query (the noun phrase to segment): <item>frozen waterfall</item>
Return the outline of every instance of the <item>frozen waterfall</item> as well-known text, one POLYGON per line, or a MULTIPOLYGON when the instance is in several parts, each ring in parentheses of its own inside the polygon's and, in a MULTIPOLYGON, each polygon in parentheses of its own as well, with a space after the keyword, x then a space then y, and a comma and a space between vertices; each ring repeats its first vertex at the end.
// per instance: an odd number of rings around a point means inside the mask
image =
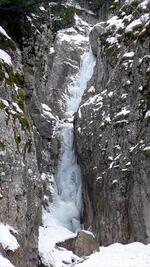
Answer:
MULTIPOLYGON (((74 114, 78 109, 82 96, 87 85, 88 80, 91 78, 95 64, 95 59, 91 51, 91 50, 82 56, 81 64, 79 72, 74 79, 73 84, 69 86, 69 96, 66 102, 66 110, 70 118, 68 121, 60 120, 58 122, 58 130, 60 137, 61 144, 59 160, 57 171, 54 181, 55 185, 54 188, 53 199, 53 203, 49 203, 49 205, 46 210, 43 207, 43 225, 39 229, 39 246, 40 256, 44 264, 47 265, 50 263, 55 266, 54 262, 56 261, 58 266, 62 266, 62 260, 66 255, 64 251, 59 251, 59 254, 55 246, 56 243, 67 239, 76 236, 76 232, 80 229, 80 220, 82 209, 81 177, 79 164, 78 166, 77 161, 74 149, 74 131, 73 124, 74 114)), ((75 256, 68 254, 73 252, 67 252, 67 258, 70 257, 70 259, 75 256)))
POLYGON ((73 124, 67 122, 62 125, 61 136, 62 140, 61 141, 61 152, 60 161, 58 166, 58 170, 57 174, 55 178, 57 187, 57 191, 55 199, 55 206, 54 215, 59 222, 68 229, 73 232, 77 231, 80 227, 81 200, 81 180, 80 169, 75 156, 73 142, 73 124))
MULTIPOLYGON (((61 137, 61 150, 59 163, 58 167, 58 171, 55 178, 57 187, 54 203, 55 206, 54 211, 54 216, 61 225, 65 227, 71 231, 75 232, 80 229, 80 219, 82 207, 81 192, 81 179, 80 168, 77 162, 74 150, 74 141, 73 122, 65 122, 62 124, 61 137)), ((69 88, 69 92, 70 96, 67 102, 67 112, 73 117, 74 112, 76 112, 78 108, 83 94, 88 82, 93 74, 93 70, 95 65, 95 59, 91 50, 85 53, 82 57, 80 71, 78 75, 77 79, 74 80, 74 84, 69 88)))
POLYGON ((94 67, 96 63, 96 60, 90 48, 90 51, 83 54, 82 58, 81 59, 81 64, 80 71, 77 77, 77 78, 74 82, 73 87, 72 85, 69 91, 70 95, 70 97, 68 98, 67 105, 67 112, 73 115, 77 110, 81 101, 82 96, 86 88, 87 84, 87 83, 91 78, 93 73, 94 67))

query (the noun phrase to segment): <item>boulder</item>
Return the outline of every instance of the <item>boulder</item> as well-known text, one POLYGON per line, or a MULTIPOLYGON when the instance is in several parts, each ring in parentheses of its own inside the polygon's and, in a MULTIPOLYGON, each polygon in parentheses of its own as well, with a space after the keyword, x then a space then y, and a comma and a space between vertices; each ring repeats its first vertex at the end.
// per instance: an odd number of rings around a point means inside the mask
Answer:
POLYGON ((68 250, 74 251, 73 252, 74 254, 80 257, 88 256, 89 255, 95 252, 99 251, 99 246, 94 235, 90 232, 83 230, 78 232, 76 237, 68 239, 63 242, 60 242, 55 245, 60 246, 65 248, 68 250))

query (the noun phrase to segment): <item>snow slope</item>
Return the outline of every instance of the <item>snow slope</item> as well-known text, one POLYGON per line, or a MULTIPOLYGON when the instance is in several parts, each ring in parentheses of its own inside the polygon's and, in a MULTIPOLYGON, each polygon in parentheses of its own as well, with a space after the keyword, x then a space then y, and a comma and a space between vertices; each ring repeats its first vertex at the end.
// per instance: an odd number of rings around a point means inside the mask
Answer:
POLYGON ((136 242, 127 245, 123 245, 118 243, 113 244, 107 247, 102 247, 100 248, 100 252, 92 254, 89 258, 82 263, 76 265, 74 266, 81 267, 149 267, 150 265, 150 243, 149 245, 145 245, 141 243, 136 242))
POLYGON ((18 232, 14 230, 11 226, 2 224, 1 222, 0 225, 0 243, 4 249, 14 251, 19 248, 19 245, 16 238, 15 237, 12 233, 16 233, 18 232))
POLYGON ((11 264, 9 260, 4 257, 0 254, 0 267, 16 267, 12 264, 11 264))

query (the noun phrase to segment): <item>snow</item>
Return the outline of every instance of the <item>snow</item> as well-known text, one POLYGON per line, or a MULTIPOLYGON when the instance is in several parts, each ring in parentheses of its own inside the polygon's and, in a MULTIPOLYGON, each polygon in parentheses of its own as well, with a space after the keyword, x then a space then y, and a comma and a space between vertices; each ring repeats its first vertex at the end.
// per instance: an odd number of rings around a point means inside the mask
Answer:
POLYGON ((118 19, 120 18, 118 16, 114 16, 108 20, 107 23, 108 24, 107 29, 111 29, 114 25, 116 28, 117 31, 119 28, 124 28, 124 25, 122 19, 118 19))
POLYGON ((51 111, 51 108, 45 104, 43 102, 41 105, 44 110, 47 111, 51 111))
POLYGON ((0 97, 0 101, 5 105, 3 106, 9 107, 9 105, 8 101, 1 98, 0 97))
POLYGON ((107 38, 106 41, 110 43, 110 44, 114 44, 118 42, 117 36, 118 38, 117 34, 116 36, 113 37, 113 36, 107 38))
MULTIPOLYGON (((126 82, 126 85, 130 85, 131 83, 130 79, 129 81, 128 79, 126 82)), ((134 55, 133 54, 133 56, 134 56, 134 55)))
POLYGON ((84 34, 84 33, 86 29, 87 34, 90 29, 89 24, 83 20, 76 14, 74 15, 75 23, 75 28, 79 30, 77 31, 81 31, 79 32, 84 34))
POLYGON ((63 5, 68 6, 72 6, 79 10, 86 12, 87 14, 94 15, 95 17, 95 12, 94 14, 91 10, 84 8, 82 8, 79 4, 74 1, 69 0, 71 1, 67 0, 69 1, 63 5))
POLYGON ((129 151, 131 152, 135 151, 134 150, 139 144, 134 145, 136 146, 130 147, 129 151))
POLYGON ((50 47, 50 54, 53 54, 55 52, 54 47, 50 47))
POLYGON ((150 265, 150 243, 149 245, 145 245, 141 243, 136 242, 127 245, 123 245, 118 243, 113 244, 107 247, 100 247, 100 252, 95 253, 90 256, 87 260, 84 260, 84 262, 74 266, 81 267, 149 267, 150 265))
POLYGON ((135 20, 128 25, 125 30, 125 32, 128 32, 133 30, 133 28, 137 27, 142 25, 142 21, 140 19, 136 19, 138 20, 135 20))
POLYGON ((0 242, 2 246, 4 249, 14 251, 19 248, 19 245, 15 237, 15 236, 12 235, 10 231, 15 232, 13 233, 17 233, 13 228, 8 225, 3 225, 5 224, 0 223, 0 242))
POLYGON ((134 57, 134 52, 129 52, 125 53, 122 57, 125 58, 129 58, 129 59, 134 57))
POLYGON ((108 93, 108 97, 112 98, 111 97, 113 96, 114 92, 112 91, 108 93))
POLYGON ((31 22, 32 22, 32 20, 28 15, 27 17, 28 21, 31 22))
POLYGON ((81 132, 81 127, 78 127, 77 129, 80 134, 81 132))
POLYGON ((107 116, 103 119, 106 121, 110 123, 111 121, 111 120, 110 116, 107 116))
POLYGON ((9 54, 4 51, 5 50, 0 49, 0 59, 2 59, 6 64, 11 65, 12 65, 11 57, 8 55, 9 54))
POLYGON ((116 179, 112 181, 112 184, 118 183, 118 180, 116 179))
POLYGON ((125 15, 123 19, 123 21, 126 21, 130 22, 133 17, 133 15, 131 14, 129 15, 125 15))
POLYGON ((89 28, 89 24, 83 20, 82 21, 81 17, 79 17, 76 13, 74 16, 76 24, 76 26, 81 25, 83 25, 87 27, 88 28, 89 28))
POLYGON ((98 177, 97 176, 96 181, 100 181, 104 178, 102 177, 98 177))
POLYGON ((145 55, 145 56, 139 59, 139 63, 141 64, 144 60, 150 60, 150 55, 145 55))
POLYGON ((15 267, 11 262, 0 254, 0 267, 15 267))
POLYGON ((95 91, 95 90, 94 86, 91 86, 88 90, 89 93, 94 93, 95 91))
POLYGON ((101 95, 106 95, 107 91, 108 90, 103 90, 101 93, 101 95))
POLYGON ((7 39, 11 39, 3 28, 0 26, 0 33, 4 35, 7 39))
POLYGON ((136 0, 126 0, 125 3, 126 4, 130 4, 136 0))
POLYGON ((150 18, 150 16, 147 12, 146 14, 142 15, 140 18, 133 21, 126 27, 125 32, 130 32, 135 28, 137 28, 141 26, 147 22, 150 18))
POLYGON ((70 45, 73 44, 77 46, 81 46, 88 41, 88 37, 86 37, 79 33, 73 28, 70 28, 66 30, 62 30, 58 31, 57 35, 57 39, 58 39, 60 44, 65 41, 66 42, 70 43, 70 45), (73 34, 70 34, 71 33, 73 34))
POLYGON ((41 6, 39 8, 41 11, 45 11, 45 8, 42 6, 41 6))
POLYGON ((15 108, 18 113, 23 113, 23 112, 20 108, 17 103, 13 102, 12 103, 12 104, 15 108))
POLYGON ((122 108, 122 110, 116 114, 115 118, 118 118, 119 117, 128 115, 130 112, 130 110, 126 110, 126 107, 122 108))
POLYGON ((102 98, 101 94, 97 94, 94 96, 92 96, 89 98, 88 99, 85 103, 84 101, 84 105, 83 103, 80 107, 81 108, 88 105, 93 105, 94 103, 95 106, 100 105, 100 109, 102 107, 103 103, 103 96, 102 98))
MULTIPOLYGON (((57 257, 54 257, 53 253, 57 253, 56 252, 55 244, 58 242, 63 241, 68 238, 74 237, 76 235, 74 234, 65 228, 60 226, 56 220, 54 220, 50 214, 51 213, 46 213, 43 209, 44 217, 45 227, 40 227, 39 230, 39 246, 40 256, 44 264, 47 264, 52 263, 50 264, 56 263, 54 264, 58 263, 58 261, 57 257)), ((61 266, 57 264, 56 267, 61 266)), ((63 261, 63 256, 62 259, 63 261)))
POLYGON ((138 7, 141 7, 143 10, 146 9, 149 2, 149 0, 147 0, 143 1, 142 3, 140 3, 138 7))
POLYGON ((43 103, 41 104, 42 108, 43 114, 51 119, 56 120, 56 116, 55 118, 51 111, 51 110, 52 109, 45 104, 43 103))
POLYGON ((78 110, 78 114, 79 118, 82 118, 82 115, 80 107, 78 110))
POLYGON ((149 109, 146 113, 144 118, 147 119, 145 118, 150 118, 150 111, 149 109))
POLYGON ((42 225, 39 229, 39 250, 41 259, 43 263, 44 264, 50 266, 47 264, 52 264, 57 267, 62 267, 62 262, 65 260, 72 262, 72 259, 76 258, 77 261, 79 257, 77 257, 71 252, 64 249, 60 250, 55 245, 57 242, 64 241, 69 238, 72 238, 76 236, 76 234, 70 231, 64 227, 60 225, 60 222, 49 212, 43 209, 43 218, 44 228, 42 225))
POLYGON ((126 123, 128 123, 128 121, 126 120, 119 120, 115 122, 115 125, 126 123))
POLYGON ((110 163, 110 165, 108 169, 112 169, 112 168, 114 164, 114 162, 110 163))
POLYGON ((129 170, 126 168, 121 170, 123 171, 121 172, 125 172, 129 170))
POLYGON ((82 230, 82 232, 84 232, 89 235, 90 235, 95 238, 94 234, 91 232, 86 230, 82 230))
POLYGON ((148 146, 144 148, 143 151, 150 151, 150 146, 148 146))

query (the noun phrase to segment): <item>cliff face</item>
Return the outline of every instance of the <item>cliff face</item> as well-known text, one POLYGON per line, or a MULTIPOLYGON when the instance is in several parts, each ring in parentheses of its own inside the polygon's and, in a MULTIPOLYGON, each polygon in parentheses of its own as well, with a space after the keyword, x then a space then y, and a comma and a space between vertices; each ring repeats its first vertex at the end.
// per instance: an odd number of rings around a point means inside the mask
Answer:
POLYGON ((85 226, 93 230, 101 244, 108 244, 118 241, 122 242, 141 241, 147 243, 150 239, 149 189, 150 189, 149 179, 150 175, 149 165, 150 159, 149 148, 149 110, 150 106, 149 95, 149 51, 149 38, 148 34, 149 24, 149 4, 132 1, 133 2, 124 4, 117 14, 106 22, 95 25, 90 35, 91 46, 97 59, 94 75, 82 99, 75 123, 75 130, 77 151, 83 177, 84 213, 83 218, 85 226))
MULTIPOLYGON (((37 264, 38 260, 38 245, 38 226, 41 221, 41 201, 42 189, 40 186, 40 175, 37 164, 35 144, 33 136, 33 132, 30 121, 27 114, 25 103, 23 68, 21 57, 21 53, 17 46, 1 27, 0 39, 1 47, 1 58, 0 101, 0 183, 0 219, 1 223, 10 225, 15 229, 11 231, 16 237, 20 246, 15 248, 4 242, 3 247, 13 263, 17 266, 32 266, 37 264), (15 250, 14 255, 13 250, 15 250)), ((1 237, 1 241, 3 244, 2 235, 1 237)), ((4 252, 1 248, 1 252, 4 253, 4 252)), ((6 225, 4 229, 6 231, 6 225)), ((11 238, 15 238, 12 235, 11 238)))

